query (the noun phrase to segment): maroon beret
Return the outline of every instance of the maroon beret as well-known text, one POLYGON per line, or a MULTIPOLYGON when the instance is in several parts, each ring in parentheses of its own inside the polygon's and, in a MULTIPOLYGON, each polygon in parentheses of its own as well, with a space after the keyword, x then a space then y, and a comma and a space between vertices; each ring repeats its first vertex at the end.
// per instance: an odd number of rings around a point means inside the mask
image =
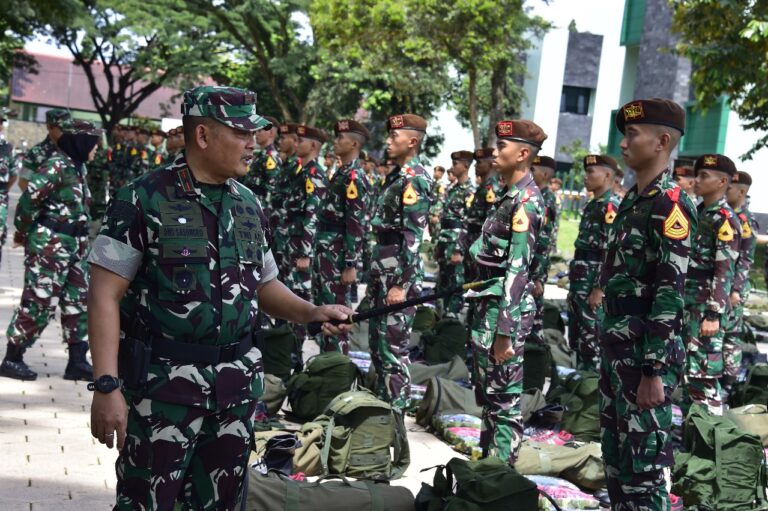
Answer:
POLYGON ((397 115, 394 115, 388 118, 387 127, 388 131, 399 129, 405 129, 426 132, 427 124, 426 120, 422 117, 414 114, 401 114, 397 115))
POLYGON ((495 127, 497 138, 504 140, 508 140, 522 142, 540 148, 542 144, 548 137, 541 128, 531 121, 525 120, 502 120, 495 127))
POLYGON ((651 124, 667 126, 679 130, 683 135, 685 126, 685 111, 681 106, 670 100, 656 98, 644 100, 636 100, 628 103, 621 107, 616 115, 615 121, 617 129, 624 134, 626 124, 651 124))
POLYGON ((531 165, 539 166, 552 169, 553 170, 557 169, 556 161, 552 158, 547 156, 536 156, 533 161, 531 165))
POLYGON ((321 129, 304 125, 298 125, 296 131, 297 135, 303 138, 308 138, 313 139, 321 143, 325 143, 327 139, 326 133, 321 129))
POLYGON ((695 174, 698 175, 699 170, 713 170, 723 172, 733 177, 737 172, 735 165, 731 159, 726 156, 718 154, 705 154, 697 159, 694 165, 695 174))
POLYGON ((298 124, 292 123, 284 123, 286 124, 281 124, 279 127, 279 132, 281 135, 288 134, 297 134, 297 130, 299 126, 298 124))
POLYGON ((480 149, 476 149, 474 155, 474 160, 488 159, 493 158, 495 148, 482 148, 480 149))
POLYGON ((585 169, 590 166, 603 166, 611 168, 615 172, 619 170, 619 167, 617 161, 611 157, 606 155, 590 154, 585 156, 583 160, 583 164, 585 169))
POLYGON ((463 151, 458 151, 451 153, 451 159, 454 160, 464 161, 468 163, 472 162, 474 158, 474 153, 470 151, 461 150, 463 151))
POLYGON ((336 122, 334 126, 334 133, 337 135, 341 133, 355 133, 363 136, 367 141, 370 137, 370 133, 368 129, 363 125, 355 120, 349 119, 341 119, 336 122))
POLYGON ((280 124, 278 120, 274 117, 267 115, 266 115, 261 116, 271 124, 271 126, 263 128, 266 129, 279 128, 280 124))
POLYGON ((695 173, 693 165, 689 165, 685 164, 678 165, 676 164, 674 168, 674 175, 682 177, 695 178, 695 173))
POLYGON ((746 172, 742 171, 738 171, 736 175, 733 178, 732 182, 748 186, 752 186, 752 179, 750 175, 746 172))

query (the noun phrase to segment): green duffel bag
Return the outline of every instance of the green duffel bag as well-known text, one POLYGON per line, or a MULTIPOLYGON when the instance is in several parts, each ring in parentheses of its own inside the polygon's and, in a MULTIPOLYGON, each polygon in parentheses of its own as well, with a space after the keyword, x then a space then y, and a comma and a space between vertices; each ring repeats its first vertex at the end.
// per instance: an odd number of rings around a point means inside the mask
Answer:
POLYGON ((439 315, 434 307, 426 306, 419 306, 416 310, 412 328, 414 331, 421 332, 427 332, 433 330, 439 320, 439 315))
POLYGON ((546 344, 541 344, 534 342, 525 342, 524 348, 523 371, 523 390, 536 389, 543 391, 547 376, 551 376, 552 372, 552 356, 550 347, 546 344))
POLYGON ((543 316, 543 328, 548 329, 555 329, 563 333, 565 332, 565 323, 561 315, 561 307, 555 302, 548 300, 544 300, 542 312, 543 316))
POLYGON ((597 490, 605 486, 605 477, 601 446, 596 442, 590 442, 585 444, 565 445, 553 445, 534 442, 524 441, 519 452, 518 459, 513 467, 522 475, 539 475, 559 477, 587 490, 597 490))
POLYGON ((346 355, 336 352, 326 352, 311 358, 308 362, 304 371, 291 377, 287 384, 287 392, 292 414, 296 419, 304 421, 311 420, 323 413, 325 409, 334 398, 341 394, 357 387, 360 380, 360 374, 358 368, 346 355))
POLYGON ((733 407, 738 407, 750 404, 759 404, 768 405, 768 364, 760 363, 752 366, 749 371, 745 382, 735 385, 728 404, 733 407))
POLYGON ((266 404, 267 410, 269 415, 274 415, 278 413, 285 399, 287 392, 285 384, 278 376, 270 374, 265 374, 264 379, 264 391, 260 399, 266 404))
POLYGON ((442 364, 432 365, 428 365, 420 363, 414 363, 409 366, 409 372, 412 384, 417 385, 423 385, 427 384, 430 378, 437 377, 450 380, 459 381, 461 380, 468 381, 470 376, 469 371, 463 358, 459 356, 455 356, 452 360, 442 364))
POLYGON ((432 486, 423 483, 421 489, 416 498, 415 511, 496 511, 503 510, 526 511, 539 511, 539 492, 536 484, 527 479, 497 457, 492 456, 474 462, 459 458, 452 458, 447 465, 437 467, 432 486))
POLYGON ((262 351, 264 370, 265 374, 272 374, 286 381, 291 377, 292 371, 301 371, 301 362, 299 356, 301 353, 301 344, 298 339, 293 330, 289 324, 284 324, 280 326, 263 330, 263 338, 265 347, 262 351))
POLYGON ((423 427, 431 426, 432 417, 447 412, 453 412, 473 415, 478 417, 482 416, 482 408, 476 404, 474 390, 464 387, 453 381, 433 376, 427 383, 427 389, 416 413, 416 422, 423 427))
POLYGON ((246 511, 414 511, 414 496, 407 488, 391 486, 385 482, 365 481, 350 481, 345 478, 334 476, 323 477, 314 482, 298 482, 286 476, 275 473, 264 475, 250 469, 245 510, 246 511))
POLYGON ((768 406, 759 404, 750 404, 742 407, 731 409, 726 412, 726 417, 734 422, 739 428, 748 433, 758 436, 761 440, 764 447, 768 447, 768 406))
POLYGON ((675 457, 672 492, 681 497, 686 508, 709 509, 720 511, 742 511, 760 509, 768 502, 765 498, 766 475, 764 450, 759 438, 741 430, 727 418, 710 414, 706 409, 694 404, 685 420, 684 427, 686 452, 678 452, 675 457))
POLYGON ((467 350, 468 332, 460 320, 453 318, 446 318, 441 320, 437 323, 432 331, 424 333, 421 338, 422 340, 425 361, 430 365, 448 362, 455 356, 460 356, 463 360, 466 356, 467 350))
POLYGON ((567 376, 558 387, 551 389, 547 396, 547 401, 551 403, 558 402, 565 407, 562 423, 562 429, 572 434, 580 441, 600 441, 599 408, 599 377, 597 373, 589 371, 575 371, 567 376))
POLYGON ((569 368, 575 368, 576 364, 574 351, 568 346, 568 343, 563 333, 555 329, 544 329, 543 333, 545 341, 549 346, 552 355, 553 363, 557 366, 569 368))

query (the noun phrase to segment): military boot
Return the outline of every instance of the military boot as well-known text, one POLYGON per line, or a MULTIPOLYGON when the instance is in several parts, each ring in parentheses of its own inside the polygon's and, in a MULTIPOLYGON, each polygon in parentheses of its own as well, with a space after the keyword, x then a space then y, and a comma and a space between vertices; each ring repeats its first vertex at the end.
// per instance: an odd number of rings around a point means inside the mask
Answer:
POLYGON ((93 381, 93 368, 86 358, 86 354, 89 347, 87 342, 77 342, 68 346, 69 360, 64 373, 64 379, 71 380, 78 380, 93 381))
POLYGON ((0 375, 20 380, 35 380, 37 377, 37 373, 31 370, 27 364, 23 360, 23 354, 25 350, 24 346, 8 343, 6 354, 0 366, 0 375))

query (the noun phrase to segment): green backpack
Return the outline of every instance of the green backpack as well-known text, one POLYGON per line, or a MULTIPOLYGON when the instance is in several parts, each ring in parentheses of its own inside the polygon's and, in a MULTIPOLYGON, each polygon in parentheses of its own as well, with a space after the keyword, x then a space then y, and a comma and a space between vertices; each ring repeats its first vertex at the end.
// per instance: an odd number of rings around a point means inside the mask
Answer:
POLYGON ((503 510, 528 511, 539 511, 539 492, 535 483, 527 479, 497 457, 492 456, 478 461, 469 461, 459 458, 453 458, 444 466, 438 466, 431 486, 424 483, 416 498, 416 511, 494 511, 503 510))
POLYGON ((473 415, 478 417, 482 416, 482 407, 477 404, 475 394, 473 390, 465 387, 454 381, 438 377, 431 377, 428 382, 425 394, 416 412, 416 423, 424 427, 429 427, 433 419, 442 413, 451 412, 473 415))
POLYGON ((565 323, 561 314, 561 307, 555 302, 548 300, 544 300, 542 311, 543 328, 548 329, 556 329, 563 333, 565 332, 565 323))
POLYGON ((328 406, 323 416, 318 417, 315 422, 323 426, 324 430, 320 459, 324 475, 343 475, 360 479, 374 479, 385 480, 396 479, 402 476, 410 463, 410 453, 407 435, 402 415, 392 410, 391 406, 366 390, 345 392, 336 397, 328 406))
POLYGON ((437 322, 433 330, 422 335, 425 361, 430 365, 448 362, 457 355, 465 360, 467 351, 468 332, 460 320, 453 318, 446 318, 437 322))
POLYGON ((597 373, 589 371, 575 371, 566 376, 560 385, 550 391, 547 397, 548 402, 556 401, 565 407, 562 423, 562 429, 571 433, 580 441, 600 441, 599 406, 599 377, 597 373))
POLYGON ((308 361, 304 372, 292 376, 286 385, 288 398, 293 416, 303 421, 311 420, 320 415, 334 398, 343 393, 355 388, 360 380, 359 370, 349 357, 339 352, 326 352, 313 357, 308 361))
POLYGON ((738 407, 750 404, 759 404, 768 405, 768 364, 754 364, 749 371, 745 383, 737 384, 734 388, 729 401, 730 407, 738 407))
POLYGON ((262 351, 264 370, 265 374, 271 374, 276 376, 285 381, 289 379, 293 370, 301 371, 301 362, 299 358, 301 351, 301 345, 293 330, 289 324, 284 324, 280 326, 263 330, 264 349, 262 351))
POLYGON ((434 329, 440 317, 434 307, 426 306, 419 306, 416 310, 415 316, 412 327, 414 331, 421 332, 427 332, 434 329))
POLYGON ((525 342, 524 348, 523 371, 523 390, 536 389, 543 391, 547 375, 551 376, 553 371, 552 356, 551 349, 548 344, 541 344, 534 342, 525 342))
POLYGON ((720 511, 740 511, 757 509, 766 504, 765 495, 766 478, 764 452, 759 437, 740 431, 733 422, 726 418, 712 415, 704 408, 694 405, 686 418, 684 427, 687 453, 680 452, 676 455, 673 477, 672 492, 682 497, 685 506, 699 506, 698 509, 710 509, 720 511))

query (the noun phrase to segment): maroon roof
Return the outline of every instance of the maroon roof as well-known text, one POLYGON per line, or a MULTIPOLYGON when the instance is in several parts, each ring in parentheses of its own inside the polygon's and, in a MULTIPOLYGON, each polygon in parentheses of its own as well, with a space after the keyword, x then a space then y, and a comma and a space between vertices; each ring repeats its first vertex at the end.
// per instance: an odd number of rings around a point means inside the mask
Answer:
MULTIPOLYGON (((11 87, 11 101, 95 112, 95 108, 86 76, 82 68, 74 64, 72 57, 63 57, 29 52, 37 61, 37 73, 33 74, 24 69, 14 68, 11 87)), ((167 87, 161 87, 141 103, 134 115, 157 119, 165 117, 181 117, 179 109, 179 97, 172 103, 171 98, 180 94, 178 90, 167 87)), ((103 73, 101 62, 94 65, 98 87, 105 95, 107 90, 107 80, 103 73)), ((136 86, 141 87, 148 82, 140 81, 136 86)))

